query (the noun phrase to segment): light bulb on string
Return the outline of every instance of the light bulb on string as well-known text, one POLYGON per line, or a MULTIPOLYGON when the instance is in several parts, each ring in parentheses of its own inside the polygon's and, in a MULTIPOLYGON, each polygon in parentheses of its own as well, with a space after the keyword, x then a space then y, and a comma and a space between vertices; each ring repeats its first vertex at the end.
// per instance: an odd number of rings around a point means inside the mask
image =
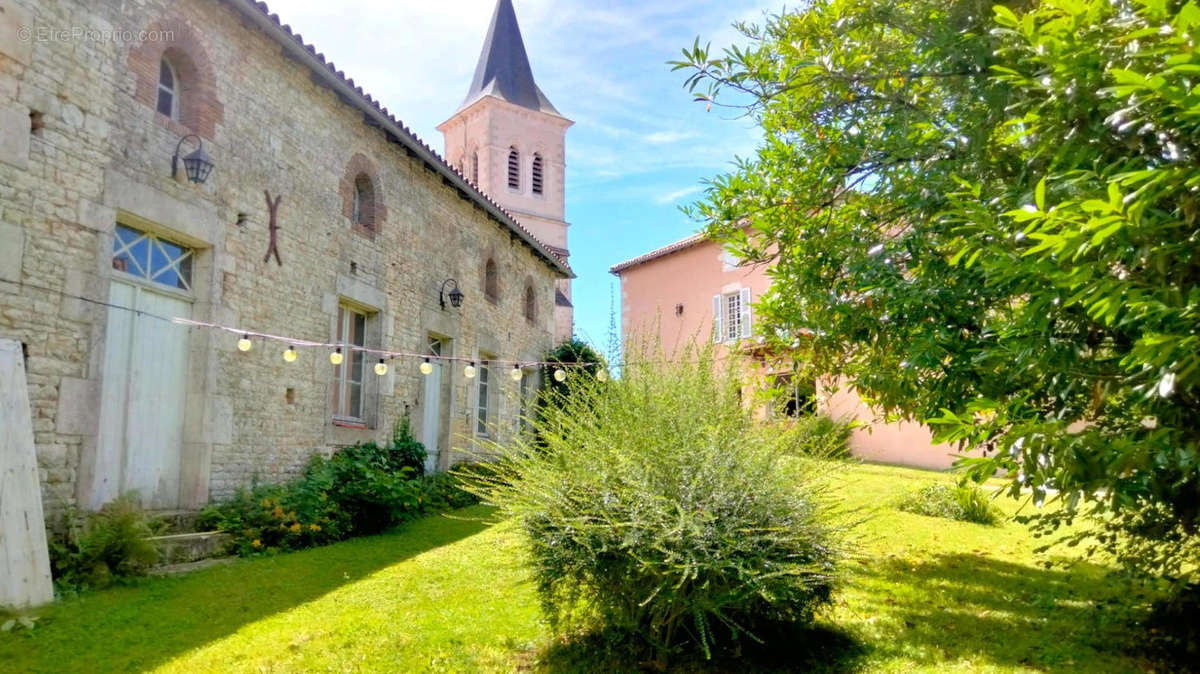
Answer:
POLYGON ((290 363, 296 360, 298 355, 293 346, 289 346, 288 349, 283 352, 282 356, 284 361, 290 363))
POLYGON ((339 347, 334 351, 336 352, 331 353, 329 359, 331 363, 336 366, 342 364, 344 360, 344 357, 342 353, 342 349, 339 347))
POLYGON ((429 358, 425 358, 424 362, 419 365, 419 370, 422 375, 430 375, 433 371, 433 366, 430 362, 429 358))
POLYGON ((244 334, 237 342, 237 347, 239 351, 243 352, 247 352, 251 350, 253 346, 248 334, 244 334))
POLYGON ((470 379, 475 377, 476 373, 476 369, 473 362, 465 366, 463 373, 466 378, 470 379))
POLYGON ((515 382, 519 382, 523 377, 523 372, 518 364, 514 364, 513 368, 510 374, 511 379, 515 382))
POLYGON ((559 382, 563 382, 567 377, 565 370, 561 369, 556 369, 553 375, 554 379, 559 382))
POLYGON ((601 368, 597 372, 595 376, 598 381, 603 382, 607 381, 609 377, 608 373, 605 369, 601 368))
POLYGON ((385 362, 382 357, 374 367, 374 371, 376 375, 383 376, 387 374, 388 370, 388 366, 385 362))

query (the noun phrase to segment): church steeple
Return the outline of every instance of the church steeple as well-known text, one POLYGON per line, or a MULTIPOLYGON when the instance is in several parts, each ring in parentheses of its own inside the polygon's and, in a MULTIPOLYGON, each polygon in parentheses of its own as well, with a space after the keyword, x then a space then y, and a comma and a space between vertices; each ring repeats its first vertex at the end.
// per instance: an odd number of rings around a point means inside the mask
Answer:
MULTIPOLYGON (((565 133, 573 123, 554 108, 535 82, 511 0, 498 0, 468 94, 460 108, 437 128, 444 135, 444 157, 480 189, 515 216, 522 225, 563 260, 568 259, 568 224, 565 219, 565 133)), ((560 340, 570 337, 574 329, 570 279, 558 280, 553 312, 554 335, 560 340)))
POLYGON ((535 82, 511 0, 498 0, 479 59, 470 89, 460 109, 465 108, 482 96, 491 95, 519 106, 555 115, 559 114, 535 82))

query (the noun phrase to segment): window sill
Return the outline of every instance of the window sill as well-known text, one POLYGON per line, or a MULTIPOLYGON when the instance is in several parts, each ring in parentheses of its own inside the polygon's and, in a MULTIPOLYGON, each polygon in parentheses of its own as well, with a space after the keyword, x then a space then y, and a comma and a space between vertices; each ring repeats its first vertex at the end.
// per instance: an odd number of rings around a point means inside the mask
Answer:
POLYGON ((334 427, 344 428, 358 430, 368 430, 364 421, 353 419, 333 418, 331 422, 334 427))

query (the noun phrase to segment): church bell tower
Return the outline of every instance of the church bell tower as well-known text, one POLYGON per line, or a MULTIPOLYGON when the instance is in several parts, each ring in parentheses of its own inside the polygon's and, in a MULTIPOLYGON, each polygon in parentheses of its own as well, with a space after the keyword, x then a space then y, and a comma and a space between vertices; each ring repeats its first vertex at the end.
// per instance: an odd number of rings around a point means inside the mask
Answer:
MULTIPOLYGON (((565 132, 574 123, 561 115, 535 82, 511 0, 498 0, 467 97, 453 116, 437 127, 444 135, 444 156, 487 195, 516 217, 521 224, 565 262, 568 258, 567 227, 565 219, 565 132)), ((556 339, 567 339, 574 333, 570 280, 558 280, 555 302, 556 339)))

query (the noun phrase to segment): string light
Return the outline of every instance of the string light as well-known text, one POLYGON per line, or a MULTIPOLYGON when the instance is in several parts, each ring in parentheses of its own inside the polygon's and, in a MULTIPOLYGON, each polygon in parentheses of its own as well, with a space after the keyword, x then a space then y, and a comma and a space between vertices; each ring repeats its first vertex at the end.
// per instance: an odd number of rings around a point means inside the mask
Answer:
POLYGON ((378 362, 374 367, 374 371, 376 375, 383 376, 387 374, 388 370, 388 366, 382 358, 378 362))
POLYGON ((430 375, 433 371, 433 366, 430 362, 429 358, 425 358, 419 367, 419 370, 422 375, 430 375))
POLYGON ((238 340, 237 345, 238 350, 242 352, 249 352, 252 348, 252 343, 250 339, 248 334, 244 335, 238 340))
POLYGON ((465 367, 463 372, 464 376, 468 379, 474 378, 476 374, 476 369, 473 362, 472 362, 465 367))
POLYGON ((293 346, 289 346, 287 350, 284 351, 282 356, 284 361, 290 363, 294 362, 297 358, 298 355, 293 346))
POLYGON ((344 360, 341 347, 337 347, 335 351, 331 353, 329 359, 331 363, 336 366, 342 364, 344 360))
POLYGON ((514 364, 513 368, 510 375, 511 379, 515 382, 520 382, 523 376, 523 372, 518 364, 514 364))
POLYGON ((566 372, 562 369, 556 369, 553 375, 554 379, 559 382, 563 382, 567 377, 566 372))
POLYGON ((602 368, 597 371, 596 375, 596 379, 601 382, 607 381, 609 377, 607 371, 602 368))

